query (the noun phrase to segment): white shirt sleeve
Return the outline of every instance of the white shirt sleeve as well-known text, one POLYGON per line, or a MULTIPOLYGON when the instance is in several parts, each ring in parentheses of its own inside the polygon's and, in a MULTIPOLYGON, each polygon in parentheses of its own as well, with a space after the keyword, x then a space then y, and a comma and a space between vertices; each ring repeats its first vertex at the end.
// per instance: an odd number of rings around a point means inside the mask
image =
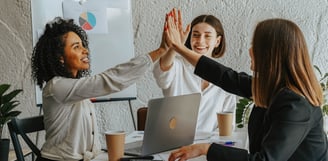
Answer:
POLYGON ((52 87, 46 86, 43 91, 43 96, 52 95, 59 102, 63 102, 76 101, 85 99, 93 97, 97 97, 107 95, 113 93, 118 92, 128 87, 134 83, 145 74, 145 73, 153 68, 153 63, 149 55, 145 54, 134 58, 127 62, 120 64, 101 73, 93 76, 80 78, 81 79, 64 78, 56 79, 56 77, 50 81, 53 83, 46 83, 54 86, 52 87))

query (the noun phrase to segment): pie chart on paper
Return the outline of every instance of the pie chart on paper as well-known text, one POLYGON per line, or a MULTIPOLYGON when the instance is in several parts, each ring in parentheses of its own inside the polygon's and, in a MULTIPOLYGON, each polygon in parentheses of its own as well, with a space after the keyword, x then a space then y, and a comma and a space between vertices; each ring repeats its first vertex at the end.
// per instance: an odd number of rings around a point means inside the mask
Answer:
POLYGON ((85 30, 92 30, 96 25, 96 18, 94 14, 90 12, 85 12, 81 14, 79 18, 79 23, 81 27, 85 30))

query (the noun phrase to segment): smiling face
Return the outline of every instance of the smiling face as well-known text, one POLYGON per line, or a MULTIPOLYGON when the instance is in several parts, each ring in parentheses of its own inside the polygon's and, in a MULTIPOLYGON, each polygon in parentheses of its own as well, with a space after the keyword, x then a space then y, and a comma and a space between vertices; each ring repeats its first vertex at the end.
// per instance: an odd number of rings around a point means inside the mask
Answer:
POLYGON ((82 42, 80 38, 76 33, 72 32, 68 32, 65 37, 65 42, 64 53, 65 51, 64 57, 62 57, 60 61, 65 64, 65 65, 71 73, 72 71, 73 76, 76 77, 79 70, 86 70, 90 68, 89 60, 88 55, 89 55, 88 51, 82 44, 82 42))
POLYGON ((192 29, 191 37, 190 42, 192 50, 200 54, 205 55, 211 57, 211 56, 213 49, 219 45, 221 37, 220 36, 218 37, 216 32, 214 28, 210 25, 206 23, 198 23, 200 24, 196 24, 192 29))

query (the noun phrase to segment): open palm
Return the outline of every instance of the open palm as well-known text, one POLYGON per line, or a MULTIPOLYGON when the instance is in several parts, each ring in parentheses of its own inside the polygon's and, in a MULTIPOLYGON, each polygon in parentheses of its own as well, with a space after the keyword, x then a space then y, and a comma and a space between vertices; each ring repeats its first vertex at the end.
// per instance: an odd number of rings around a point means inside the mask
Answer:
POLYGON ((181 45, 185 45, 184 44, 188 36, 190 29, 190 25, 187 26, 185 31, 184 32, 182 26, 183 26, 182 22, 182 18, 180 10, 178 10, 178 16, 176 16, 176 12, 174 8, 167 16, 166 21, 166 43, 171 47, 175 48, 181 45))

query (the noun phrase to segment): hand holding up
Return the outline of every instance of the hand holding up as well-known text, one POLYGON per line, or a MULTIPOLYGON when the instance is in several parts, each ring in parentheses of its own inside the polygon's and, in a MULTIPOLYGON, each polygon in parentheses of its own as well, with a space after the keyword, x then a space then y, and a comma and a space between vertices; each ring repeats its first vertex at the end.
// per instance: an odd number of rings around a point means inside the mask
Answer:
POLYGON ((184 45, 190 31, 190 24, 188 24, 185 30, 183 30, 182 15, 180 10, 178 10, 178 15, 176 14, 176 10, 174 7, 166 16, 166 21, 164 29, 166 34, 166 44, 170 47, 174 47, 174 49, 176 45, 184 45))
POLYGON ((184 44, 189 33, 190 29, 190 25, 188 25, 185 31, 183 31, 182 26, 182 18, 181 13, 178 9, 178 17, 176 16, 176 12, 174 8, 166 17, 166 21, 164 31, 165 29, 165 41, 167 45, 185 58, 193 65, 195 66, 202 55, 195 52, 187 48, 184 44))

